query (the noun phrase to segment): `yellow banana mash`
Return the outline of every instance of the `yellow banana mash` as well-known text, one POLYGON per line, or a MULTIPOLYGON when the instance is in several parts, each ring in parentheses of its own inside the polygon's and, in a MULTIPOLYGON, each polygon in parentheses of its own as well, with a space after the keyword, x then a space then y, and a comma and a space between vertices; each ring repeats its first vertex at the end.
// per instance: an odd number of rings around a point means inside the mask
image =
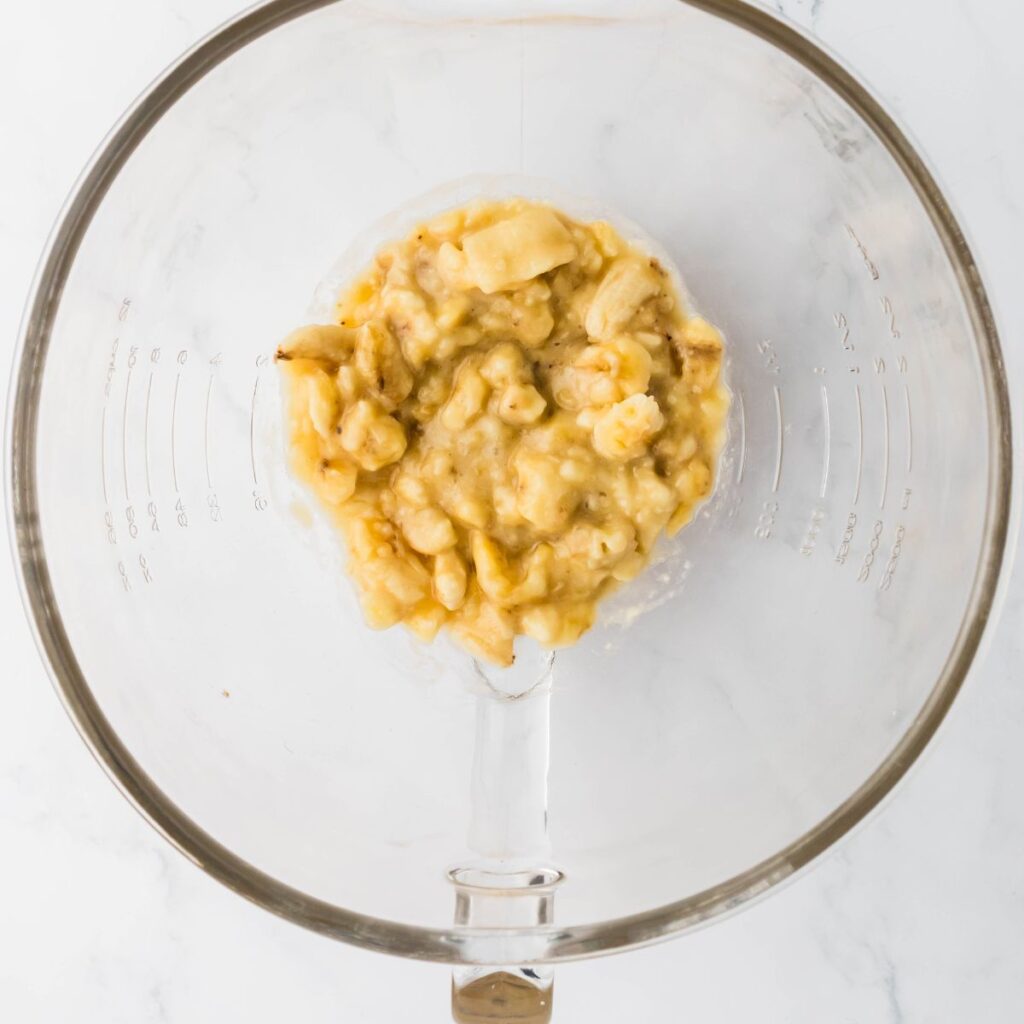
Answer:
POLYGON ((350 566, 369 625, 380 629, 401 622, 426 641, 446 625, 470 653, 499 665, 512 664, 514 637, 523 633, 552 648, 572 644, 593 624, 599 598, 644 569, 659 534, 681 528, 711 489, 729 401, 721 382, 722 338, 710 323, 688 314, 666 270, 603 222, 581 224, 548 205, 513 199, 472 204, 443 214, 382 250, 337 301, 335 324, 302 327, 285 339, 276 356, 289 382, 291 448, 296 470, 331 510, 347 539, 350 566))

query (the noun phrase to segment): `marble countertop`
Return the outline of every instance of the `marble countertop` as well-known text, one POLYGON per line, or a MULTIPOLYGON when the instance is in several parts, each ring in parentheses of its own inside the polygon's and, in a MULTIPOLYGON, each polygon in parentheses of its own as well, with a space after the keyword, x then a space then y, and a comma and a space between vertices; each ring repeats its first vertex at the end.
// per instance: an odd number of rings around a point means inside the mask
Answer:
MULTIPOLYGON (((1024 996, 1024 747, 1024 572, 1018 570, 984 665, 975 673, 938 739, 889 807, 798 882, 742 914, 678 941, 628 955, 558 968, 557 1020, 567 1022, 682 1020, 782 1024, 1007 1024, 1021 1019, 1024 996)), ((401 961, 337 945, 285 923, 237 898, 170 849, 115 791, 77 737, 47 682, 23 617, 9 563, 0 563, 0 670, 5 698, 0 723, 0 866, 4 880, 0 956, 0 1014, 7 1020, 149 1024, 288 1020, 355 1024, 447 1020, 447 968, 401 961)), ((1019 55, 1024 9, 1012 0, 781 0, 775 5, 842 56, 896 112, 930 158, 972 238, 999 316, 1018 407, 1024 381, 1024 309, 1019 302, 1024 230, 1024 65, 1019 55)), ((7 141, 0 172, 0 355, 6 363, 38 253, 62 199, 96 143, 137 92, 187 45, 238 9, 238 0, 41 0, 6 11, 0 42, 0 118, 7 141)))

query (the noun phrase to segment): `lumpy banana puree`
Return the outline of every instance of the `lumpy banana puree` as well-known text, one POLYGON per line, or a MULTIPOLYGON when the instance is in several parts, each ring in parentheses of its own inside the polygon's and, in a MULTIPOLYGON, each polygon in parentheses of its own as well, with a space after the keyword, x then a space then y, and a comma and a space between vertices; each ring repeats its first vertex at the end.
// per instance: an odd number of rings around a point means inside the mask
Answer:
POLYGON ((711 323, 688 314, 666 270, 603 222, 581 224, 548 205, 514 199, 474 204, 442 214, 384 249, 336 302, 336 323, 298 328, 276 353, 289 385, 291 448, 296 470, 334 514, 347 540, 350 566, 369 625, 380 629, 401 622, 427 642, 445 625, 473 655, 503 666, 512 663, 514 637, 523 633, 552 648, 572 644, 593 624, 599 599, 643 570, 660 532, 679 530, 711 488, 729 397, 719 381, 723 340, 711 323))

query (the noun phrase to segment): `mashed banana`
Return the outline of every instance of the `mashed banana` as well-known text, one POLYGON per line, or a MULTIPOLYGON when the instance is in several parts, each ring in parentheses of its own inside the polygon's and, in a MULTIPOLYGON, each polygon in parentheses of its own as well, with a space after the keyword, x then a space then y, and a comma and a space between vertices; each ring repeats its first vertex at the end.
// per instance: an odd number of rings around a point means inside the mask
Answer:
POLYGON ((470 653, 500 665, 512 663, 514 636, 523 633, 552 648, 574 643, 593 623, 599 598, 642 570, 661 531, 681 528, 710 490, 728 406, 727 392, 719 382, 723 339, 712 325, 688 314, 663 266, 625 241, 606 222, 580 224, 548 205, 516 199, 472 204, 443 214, 380 251, 370 267, 339 297, 334 324, 303 327, 289 335, 276 354, 289 382, 291 443, 295 468, 333 512, 347 539, 351 568, 369 624, 380 629, 401 622, 426 641, 447 625, 470 653))

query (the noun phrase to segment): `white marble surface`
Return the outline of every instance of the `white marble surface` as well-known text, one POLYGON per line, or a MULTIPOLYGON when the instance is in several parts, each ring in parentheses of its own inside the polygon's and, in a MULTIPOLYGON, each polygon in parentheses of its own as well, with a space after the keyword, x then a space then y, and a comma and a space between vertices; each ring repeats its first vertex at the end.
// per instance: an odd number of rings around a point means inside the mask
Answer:
MULTIPOLYGON (((1024 691, 1019 684, 1024 644, 1024 573, 1018 572, 985 664, 975 675, 938 740, 894 802, 809 875, 746 913, 682 940, 631 955, 558 969, 558 1021, 574 1022, 683 1020, 827 1024, 1010 1024, 1024 1013, 1024 799, 1024 691)), ((0 1018, 52 1022, 344 1021, 348 1024, 446 1020, 446 968, 398 961, 332 944, 247 905, 170 850, 129 807, 94 764, 58 705, 29 637, 9 567, 0 563, 0 868, 4 882, 0 934, 0 1018)), ((845 58, 897 112, 930 157, 975 242, 999 315, 1019 403, 1024 375, 1024 311, 1018 302, 1024 229, 1024 66, 1019 57, 1024 10, 1012 0, 782 0, 776 5, 845 58)), ((6 363, 38 251, 62 199, 96 142, 136 93, 179 51, 236 9, 237 0, 41 0, 6 10, 0 40, 0 118, 6 142, 0 176, 0 354, 6 363)))

